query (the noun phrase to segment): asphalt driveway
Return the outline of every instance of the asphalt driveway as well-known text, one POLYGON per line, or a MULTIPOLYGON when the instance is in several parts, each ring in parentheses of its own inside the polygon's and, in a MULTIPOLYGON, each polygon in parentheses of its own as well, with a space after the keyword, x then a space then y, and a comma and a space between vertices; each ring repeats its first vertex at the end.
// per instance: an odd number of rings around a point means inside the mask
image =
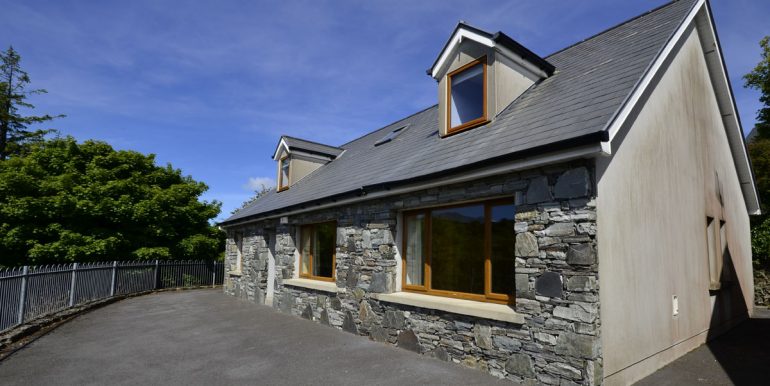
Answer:
POLYGON ((224 295, 218 289, 158 293, 124 300, 83 315, 40 338, 0 363, 0 385, 166 384, 205 385, 236 384, 302 385, 311 384, 348 385, 387 385, 440 384, 444 385, 511 384, 481 372, 433 359, 337 330, 224 295))

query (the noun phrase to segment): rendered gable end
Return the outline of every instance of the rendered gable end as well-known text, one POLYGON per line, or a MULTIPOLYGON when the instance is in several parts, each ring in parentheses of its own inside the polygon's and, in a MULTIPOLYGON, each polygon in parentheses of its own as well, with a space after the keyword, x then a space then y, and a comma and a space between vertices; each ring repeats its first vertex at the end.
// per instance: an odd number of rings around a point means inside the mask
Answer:
POLYGON ((613 385, 633 383, 696 347, 747 315, 753 305, 753 286, 747 205, 725 123, 723 119, 709 66, 704 56, 706 51, 695 24, 705 22, 703 18, 690 24, 667 65, 626 129, 619 132, 612 144, 613 156, 597 160, 598 192, 597 205, 600 265, 599 270, 605 383, 613 385), (706 215, 725 221, 729 256, 724 262, 733 272, 725 272, 723 278, 732 284, 710 294, 706 226, 706 215), (672 312, 672 296, 677 296, 679 312, 675 317, 672 312))

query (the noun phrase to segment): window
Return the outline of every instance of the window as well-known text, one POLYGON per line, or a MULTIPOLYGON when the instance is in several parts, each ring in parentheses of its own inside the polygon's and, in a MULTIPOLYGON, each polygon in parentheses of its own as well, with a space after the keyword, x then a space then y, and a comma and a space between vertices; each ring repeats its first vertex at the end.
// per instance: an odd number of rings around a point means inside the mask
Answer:
POLYGON ((278 187, 277 191, 281 191, 289 188, 289 184, 290 166, 290 161, 287 156, 285 156, 279 160, 279 176, 278 187))
POLYGON ((234 270, 234 272, 240 273, 242 271, 243 249, 243 237, 241 233, 236 233, 234 237, 234 241, 236 246, 236 260, 234 270))
POLYGON ((451 134, 467 128, 481 124, 487 121, 486 106, 486 58, 483 57, 465 65, 447 75, 448 92, 447 117, 447 134, 451 134))
POLYGON ((299 277, 308 278, 330 281, 334 281, 336 245, 336 222, 322 223, 302 226, 300 232, 300 264, 299 277))
POLYGON ((452 297, 501 303, 509 303, 513 301, 515 293, 514 273, 515 267, 514 243, 515 239, 514 224, 515 207, 510 201, 494 201, 472 204, 405 212, 404 230, 403 285, 404 290, 452 297))
POLYGON ((382 138, 375 142, 374 146, 378 146, 386 143, 391 141, 404 131, 404 130, 407 126, 402 126, 392 131, 382 138))
POLYGON ((707 234, 707 243, 709 275, 709 290, 717 290, 721 289, 723 279, 723 267, 725 258, 729 253, 726 237, 726 231, 725 222, 717 220, 712 217, 707 217, 707 224, 706 228, 707 234))

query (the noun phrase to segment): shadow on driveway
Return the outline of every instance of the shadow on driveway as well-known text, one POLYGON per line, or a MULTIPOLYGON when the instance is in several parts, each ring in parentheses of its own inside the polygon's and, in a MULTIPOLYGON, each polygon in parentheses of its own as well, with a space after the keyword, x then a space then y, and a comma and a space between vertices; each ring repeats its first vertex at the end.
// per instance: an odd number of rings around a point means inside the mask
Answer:
POLYGON ((462 385, 485 384, 513 384, 486 374, 375 342, 299 318, 279 313, 271 308, 250 303, 224 295, 219 289, 160 293, 124 300, 81 316, 40 338, 0 363, 0 385, 73 384, 259 384, 282 385, 324 384, 343 385, 400 385, 423 384, 462 385))
POLYGON ((638 385, 770 385, 770 310, 756 308, 754 317, 743 322, 728 332, 712 341, 694 350, 636 384, 638 385))

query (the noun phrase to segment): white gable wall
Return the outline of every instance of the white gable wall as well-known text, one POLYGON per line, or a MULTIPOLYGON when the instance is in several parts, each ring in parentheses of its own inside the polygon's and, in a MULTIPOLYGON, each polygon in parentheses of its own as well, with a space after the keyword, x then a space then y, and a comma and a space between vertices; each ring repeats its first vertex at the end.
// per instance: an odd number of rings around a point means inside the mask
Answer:
POLYGON ((753 305, 753 286, 748 216, 738 177, 697 32, 692 28, 687 32, 685 41, 625 136, 612 144, 614 156, 597 160, 598 190, 597 214, 599 266, 604 372, 607 384, 627 384, 637 380, 701 344, 716 333, 717 328, 742 317, 744 311, 753 305), (716 296, 710 295, 706 234, 706 215, 726 220, 728 243, 740 285, 718 291, 716 296), (715 174, 719 175, 724 208, 719 203, 715 174), (678 296, 679 316, 672 316, 672 298, 678 296))

